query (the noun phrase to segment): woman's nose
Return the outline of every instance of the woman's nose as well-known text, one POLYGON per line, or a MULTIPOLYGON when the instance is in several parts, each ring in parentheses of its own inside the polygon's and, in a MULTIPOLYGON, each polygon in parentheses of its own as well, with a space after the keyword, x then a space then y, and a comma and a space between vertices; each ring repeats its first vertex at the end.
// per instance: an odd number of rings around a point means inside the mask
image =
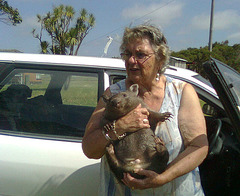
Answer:
POLYGON ((137 63, 137 60, 135 56, 133 55, 127 60, 131 63, 137 63))

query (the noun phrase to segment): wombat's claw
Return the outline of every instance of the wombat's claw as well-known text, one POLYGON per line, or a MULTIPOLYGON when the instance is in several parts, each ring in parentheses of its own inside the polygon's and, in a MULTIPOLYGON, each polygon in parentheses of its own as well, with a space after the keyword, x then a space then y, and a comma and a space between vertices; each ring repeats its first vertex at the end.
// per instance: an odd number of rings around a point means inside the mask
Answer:
POLYGON ((106 150, 107 150, 109 154, 114 154, 114 149, 112 144, 110 145, 107 147, 106 146, 106 150))
POLYGON ((169 120, 170 122, 170 118, 174 117, 173 116, 171 113, 167 112, 163 114, 165 115, 164 116, 165 120, 169 120))
POLYGON ((154 140, 156 144, 160 144, 164 146, 165 145, 164 141, 160 138, 156 136, 154 139, 154 140))

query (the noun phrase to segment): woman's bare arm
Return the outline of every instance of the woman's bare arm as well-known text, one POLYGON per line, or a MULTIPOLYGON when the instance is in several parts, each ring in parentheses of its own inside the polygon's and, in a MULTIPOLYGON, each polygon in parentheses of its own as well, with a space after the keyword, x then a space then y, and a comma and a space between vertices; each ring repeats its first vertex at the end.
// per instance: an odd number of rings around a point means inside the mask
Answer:
MULTIPOLYGON (((85 133, 82 141, 82 145, 83 151, 88 158, 92 158, 97 159, 101 158, 104 154, 105 152, 105 148, 109 143, 109 142, 104 136, 102 132, 102 127, 100 126, 102 118, 103 118, 104 110, 105 105, 102 99, 100 99, 97 106, 94 111, 86 127, 85 133)), ((111 94, 109 89, 107 89, 104 94, 109 95, 111 94)))
POLYGON ((182 175, 191 171, 202 163, 202 161, 206 158, 208 151, 208 142, 207 137, 205 120, 199 101, 199 99, 194 89, 190 84, 186 84, 183 91, 178 117, 179 128, 184 141, 185 150, 170 164, 171 171, 170 178, 174 178, 182 175))

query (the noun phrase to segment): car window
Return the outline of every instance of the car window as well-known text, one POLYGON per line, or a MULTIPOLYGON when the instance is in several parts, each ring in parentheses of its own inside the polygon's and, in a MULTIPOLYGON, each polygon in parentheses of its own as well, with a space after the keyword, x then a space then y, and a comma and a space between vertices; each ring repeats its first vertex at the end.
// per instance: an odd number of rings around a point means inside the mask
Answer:
POLYGON ((126 78, 126 75, 110 75, 110 85, 114 84, 126 78))
POLYGON ((27 70, 15 70, 1 84, 2 88, 0 91, 0 126, 1 130, 9 131, 13 131, 17 133, 24 133, 50 135, 76 137, 82 137, 87 123, 97 103, 98 97, 98 74, 94 73, 57 71, 49 71, 45 70, 41 71, 27 70))
POLYGON ((224 77, 225 81, 226 82, 228 87, 232 93, 232 95, 233 95, 237 105, 240 106, 240 74, 238 72, 224 64, 218 61, 217 60, 217 65, 219 69, 220 70, 223 77, 224 77))

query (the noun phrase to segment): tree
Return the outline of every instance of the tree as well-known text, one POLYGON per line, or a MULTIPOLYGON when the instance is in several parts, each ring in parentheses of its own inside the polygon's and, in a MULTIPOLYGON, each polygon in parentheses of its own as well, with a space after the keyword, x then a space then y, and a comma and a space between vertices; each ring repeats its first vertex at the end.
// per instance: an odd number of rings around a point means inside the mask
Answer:
POLYGON ((71 22, 72 22, 74 18, 75 12, 74 8, 71 6, 67 6, 61 5, 54 8, 53 12, 49 12, 44 16, 37 15, 38 22, 40 23, 40 29, 39 33, 36 33, 36 29, 32 29, 33 36, 39 40, 41 49, 41 53, 65 54, 72 55, 77 55, 83 40, 95 24, 95 17, 91 14, 87 13, 86 9, 81 9, 79 16, 76 20, 74 25, 71 26, 71 22), (44 30, 50 38, 50 42, 43 40, 43 36, 44 30))
POLYGON ((205 77, 205 73, 203 69, 202 64, 210 59, 210 55, 214 58, 218 59, 219 60, 233 68, 239 72, 240 72, 240 44, 236 44, 232 46, 227 45, 229 44, 228 40, 225 41, 220 43, 216 41, 213 45, 213 49, 211 53, 209 51, 207 46, 203 47, 198 48, 200 49, 194 48, 189 48, 186 50, 182 50, 178 52, 172 52, 172 56, 181 58, 186 59, 189 63, 190 61, 189 68, 190 69, 196 71, 204 77, 205 77))
POLYGON ((19 13, 18 9, 14 9, 13 7, 9 6, 8 2, 4 0, 0 0, 0 21, 6 24, 11 24, 15 26, 16 25, 21 23, 22 21, 22 19, 19 13))
POLYGON ((206 47, 198 49, 196 48, 189 48, 186 50, 182 50, 178 52, 172 52, 172 56, 173 56, 185 59, 190 63, 188 68, 194 71, 195 71, 203 76, 205 74, 203 70, 202 64, 208 60, 209 60, 210 54, 210 53, 207 46, 206 47))
POLYGON ((240 73, 240 44, 236 44, 232 46, 230 46, 228 45, 228 41, 225 41, 220 43, 216 42, 214 44, 213 51, 211 55, 215 58, 219 60, 228 65, 236 70, 240 73))

